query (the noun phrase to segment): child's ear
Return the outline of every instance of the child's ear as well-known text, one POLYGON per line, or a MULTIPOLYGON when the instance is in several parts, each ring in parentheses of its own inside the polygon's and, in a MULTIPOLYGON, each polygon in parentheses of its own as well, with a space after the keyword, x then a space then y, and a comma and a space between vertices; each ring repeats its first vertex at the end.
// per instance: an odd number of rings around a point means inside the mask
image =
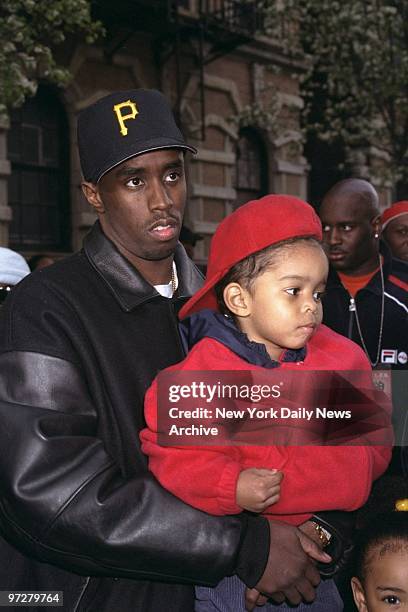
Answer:
POLYGON ((366 612, 368 610, 364 591, 363 587, 360 581, 357 577, 351 577, 351 585, 353 593, 354 600, 359 612, 366 612))
POLYGON ((250 296, 249 292, 236 282, 230 282, 224 289, 223 296, 224 302, 230 312, 236 316, 241 317, 247 317, 251 312, 250 308, 251 304, 250 296))

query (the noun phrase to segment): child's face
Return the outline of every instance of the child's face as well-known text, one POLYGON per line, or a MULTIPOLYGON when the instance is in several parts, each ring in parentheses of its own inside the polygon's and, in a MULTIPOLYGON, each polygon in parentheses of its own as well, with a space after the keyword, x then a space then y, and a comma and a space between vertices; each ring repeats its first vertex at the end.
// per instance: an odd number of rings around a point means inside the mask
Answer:
POLYGON ((382 555, 377 550, 369 562, 363 584, 356 577, 352 578, 352 584, 354 599, 359 612, 392 612, 408 610, 408 546, 403 544, 403 548, 398 550, 391 550, 382 555))
POLYGON ((297 349, 304 347, 316 330, 322 319, 321 295, 324 290, 328 272, 328 262, 323 250, 317 245, 302 243, 286 248, 278 255, 275 263, 255 280, 250 291, 244 291, 246 303, 248 310, 245 316, 238 318, 240 327, 251 340, 265 344, 269 355, 276 360, 286 348, 297 349))

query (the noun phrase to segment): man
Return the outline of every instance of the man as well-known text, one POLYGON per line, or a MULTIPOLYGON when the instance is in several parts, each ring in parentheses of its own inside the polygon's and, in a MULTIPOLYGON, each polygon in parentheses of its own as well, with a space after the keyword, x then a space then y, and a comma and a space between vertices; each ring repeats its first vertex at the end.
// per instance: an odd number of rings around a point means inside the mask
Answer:
POLYGON ((78 142, 84 179, 82 190, 99 217, 80 252, 32 276, 16 289, 0 318, 0 465, 1 477, 0 529, 10 544, 2 554, 1 588, 63 590, 65 611, 192 611, 194 583, 214 584, 227 574, 237 573, 248 586, 297 603, 303 597, 311 601, 319 576, 308 555, 323 562, 329 560, 308 537, 291 527, 250 516, 212 517, 189 507, 161 488, 147 469, 146 460, 140 450, 138 432, 143 426, 143 400, 145 391, 159 370, 182 359, 183 355, 177 327, 177 309, 201 286, 202 278, 178 241, 186 198, 184 152, 195 150, 185 143, 165 98, 157 91, 135 90, 112 93, 84 111, 78 119, 78 142))
POLYGON ((358 179, 347 179, 336 184, 324 197, 320 211, 323 228, 324 240, 331 265, 331 269, 324 299, 324 322, 340 333, 352 339, 363 347, 374 367, 388 364, 397 369, 406 369, 408 358, 408 274, 407 267, 393 258, 385 245, 380 243, 379 236, 381 226, 377 192, 369 182, 358 179))
POLYGON ((26 276, 30 273, 30 269, 25 259, 18 253, 8 248, 0 247, 0 308, 15 286, 26 276))
POLYGON ((191 230, 187 226, 183 224, 181 228, 179 239, 186 251, 190 259, 194 259, 194 250, 197 242, 203 240, 203 236, 191 230))
POLYGON ((408 200, 396 202, 383 212, 381 219, 382 225, 382 237, 389 247, 394 257, 402 260, 408 263, 408 200))
POLYGON ((28 262, 31 271, 39 270, 55 263, 55 259, 46 253, 41 253, 31 256, 28 262))
MULTIPOLYGON (((388 248, 379 238, 381 225, 377 194, 373 186, 365 180, 355 179, 346 179, 334 185, 324 197, 320 211, 323 228, 323 237, 331 266, 325 294, 323 298, 324 322, 336 331, 350 338, 362 346, 370 360, 373 368, 399 370, 393 376, 394 419, 397 441, 401 440, 406 410, 406 374, 408 358, 408 270, 406 264, 393 258, 388 248)), ((381 383, 381 372, 377 380, 381 383)))

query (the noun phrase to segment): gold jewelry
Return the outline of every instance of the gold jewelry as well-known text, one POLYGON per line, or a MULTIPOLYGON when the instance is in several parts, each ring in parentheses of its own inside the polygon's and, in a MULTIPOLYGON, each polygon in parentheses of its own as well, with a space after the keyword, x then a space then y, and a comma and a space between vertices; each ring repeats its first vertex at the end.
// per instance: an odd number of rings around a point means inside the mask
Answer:
POLYGON ((377 366, 380 356, 381 347, 383 331, 384 316, 385 306, 385 284, 384 279, 383 266, 380 254, 379 255, 380 267, 380 271, 382 294, 381 306, 380 323, 377 349, 376 358, 374 362, 371 361, 371 357, 367 349, 363 336, 359 319, 356 302, 354 298, 350 297, 349 310, 351 312, 355 312, 356 323, 362 346, 373 368, 377 366))
POLYGON ((400 499, 395 502, 395 510, 398 511, 408 511, 408 499, 406 498, 402 499, 400 499))
POLYGON ((178 285, 178 281, 176 273, 176 267, 174 262, 173 260, 172 266, 171 281, 172 296, 176 292, 178 285))
POLYGON ((317 523, 314 520, 309 521, 313 524, 315 531, 316 531, 323 548, 327 547, 330 542, 332 536, 329 532, 317 523))

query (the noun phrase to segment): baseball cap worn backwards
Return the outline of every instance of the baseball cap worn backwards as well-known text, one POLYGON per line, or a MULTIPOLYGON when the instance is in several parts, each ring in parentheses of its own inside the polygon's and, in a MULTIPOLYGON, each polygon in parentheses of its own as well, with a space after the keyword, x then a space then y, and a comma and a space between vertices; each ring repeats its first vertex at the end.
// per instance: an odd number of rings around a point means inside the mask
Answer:
POLYGON ((408 213, 408 200, 403 200, 405 201, 400 201, 393 204, 387 209, 383 213, 381 218, 382 226, 383 231, 389 223, 394 219, 408 213))
POLYGON ((82 171, 85 180, 96 184, 105 173, 124 161, 134 156, 159 149, 176 148, 197 152, 195 148, 185 143, 183 136, 176 124, 172 110, 166 97, 157 90, 135 89, 115 92, 104 97, 82 111, 78 118, 78 145, 82 171))
POLYGON ((26 276, 30 273, 30 269, 24 257, 12 250, 5 247, 0 247, 0 284, 4 284, 15 285, 21 281, 26 276))
POLYGON ((305 202, 295 197, 286 195, 268 195, 257 200, 250 201, 240 207, 222 221, 215 232, 211 242, 205 283, 201 289, 193 295, 180 311, 178 318, 182 319, 196 312, 206 308, 218 310, 217 302, 214 287, 236 263, 269 246, 294 237, 313 237, 320 241, 322 237, 322 228, 320 220, 313 208, 305 202))

